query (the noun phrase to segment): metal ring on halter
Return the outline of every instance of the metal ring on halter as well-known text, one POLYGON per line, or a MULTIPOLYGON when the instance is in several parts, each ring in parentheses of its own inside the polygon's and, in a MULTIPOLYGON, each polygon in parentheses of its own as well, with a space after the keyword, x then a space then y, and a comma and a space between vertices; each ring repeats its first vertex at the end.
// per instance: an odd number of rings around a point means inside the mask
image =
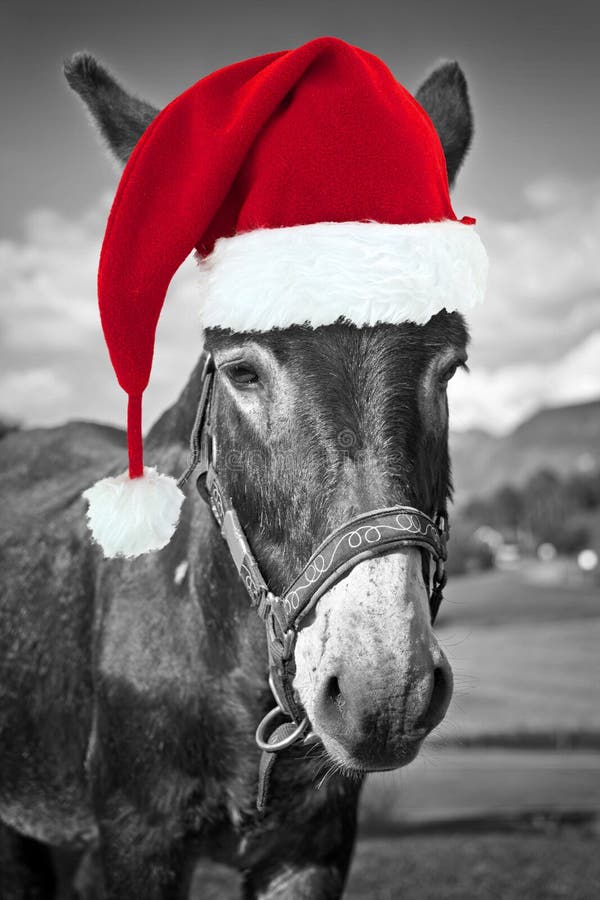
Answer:
POLYGON ((262 750, 271 753, 278 752, 287 748, 297 741, 308 726, 308 718, 304 717, 301 722, 290 735, 274 743, 269 743, 264 737, 267 727, 276 717, 281 715, 281 711, 278 706, 267 713, 259 724, 256 731, 255 738, 257 746, 262 750))

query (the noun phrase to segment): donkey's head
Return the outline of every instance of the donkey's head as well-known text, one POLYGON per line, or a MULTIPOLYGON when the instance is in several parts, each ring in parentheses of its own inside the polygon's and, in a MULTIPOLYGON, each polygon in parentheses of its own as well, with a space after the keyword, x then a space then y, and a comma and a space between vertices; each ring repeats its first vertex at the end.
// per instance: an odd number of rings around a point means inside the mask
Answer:
MULTIPOLYGON (((371 510, 405 504, 432 514, 445 507, 450 488, 446 386, 455 369, 466 361, 467 332, 460 315, 441 312, 424 325, 383 325, 367 328, 338 324, 313 329, 293 328, 247 337, 210 330, 205 340, 218 366, 215 427, 220 477, 236 509, 270 587, 282 593, 326 535, 350 519, 371 510)), ((373 769, 399 766, 413 758, 424 736, 443 719, 452 691, 451 670, 430 625, 429 592, 420 548, 412 547, 361 562, 323 596, 301 626, 297 645, 295 687, 312 725, 333 758, 349 767, 373 769)))
MULTIPOLYGON (((266 580, 273 592, 282 592, 325 537, 349 519, 371 510, 401 505, 415 507, 432 516, 445 508, 451 492, 446 385, 458 367, 466 363, 467 330, 460 314, 440 311, 423 325, 405 323, 361 327, 341 322, 314 328, 297 326, 249 334, 209 327, 204 344, 213 355, 217 371, 212 415, 220 479, 236 510, 266 580)), ((424 737, 443 719, 452 693, 452 673, 430 624, 429 596, 431 587, 421 548, 412 546, 362 561, 328 590, 302 622, 297 641, 294 688, 312 726, 332 758, 350 771, 394 768, 413 760, 424 737)), ((116 156, 124 162, 156 111, 126 94, 109 73, 87 55, 78 55, 66 67, 68 82, 84 99, 116 156)), ((465 79, 455 63, 444 65, 429 77, 416 96, 436 126, 445 153, 449 182, 453 181, 470 143, 472 126, 465 79)))

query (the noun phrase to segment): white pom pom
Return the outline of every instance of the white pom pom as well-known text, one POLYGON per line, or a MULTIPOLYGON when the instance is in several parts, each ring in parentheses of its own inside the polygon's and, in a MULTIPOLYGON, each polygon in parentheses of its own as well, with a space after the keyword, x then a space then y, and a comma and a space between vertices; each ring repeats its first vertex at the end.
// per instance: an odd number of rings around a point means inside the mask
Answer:
POLYGON ((115 477, 110 477, 100 480, 84 492, 83 496, 89 503, 87 515, 89 527, 96 542, 102 547, 105 557, 121 556, 131 558, 164 547, 170 540, 176 528, 184 495, 173 478, 157 473, 155 468, 145 467, 143 477, 130 479, 127 472, 115 477))

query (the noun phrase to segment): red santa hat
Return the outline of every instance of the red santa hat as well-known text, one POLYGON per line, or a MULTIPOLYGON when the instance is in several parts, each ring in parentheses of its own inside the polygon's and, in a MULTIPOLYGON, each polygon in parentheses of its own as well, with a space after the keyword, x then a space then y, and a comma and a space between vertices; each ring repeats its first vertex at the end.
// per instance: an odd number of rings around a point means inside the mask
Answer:
POLYGON ((458 220, 451 206, 443 148, 430 118, 379 58, 337 39, 324 36, 300 47, 239 62, 205 77, 169 104, 144 132, 124 170, 108 222, 99 267, 99 305, 104 334, 118 382, 128 395, 129 473, 100 481, 86 492, 90 528, 108 556, 134 556, 166 545, 176 525, 183 496, 174 480, 143 466, 141 401, 150 376, 156 327, 169 283, 178 267, 195 247, 200 257, 204 326, 248 332, 299 325, 318 326, 344 319, 359 326, 410 321, 422 324, 441 309, 466 311, 483 298, 488 260, 471 218, 458 220))

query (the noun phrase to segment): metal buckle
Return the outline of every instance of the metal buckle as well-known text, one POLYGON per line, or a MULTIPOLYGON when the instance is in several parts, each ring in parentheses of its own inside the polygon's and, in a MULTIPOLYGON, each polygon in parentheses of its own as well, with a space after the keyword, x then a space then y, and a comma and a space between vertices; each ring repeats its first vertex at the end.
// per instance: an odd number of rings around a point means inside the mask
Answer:
POLYGON ((447 548, 447 544, 449 537, 450 528, 449 527, 449 518, 446 511, 438 513, 435 519, 435 523, 440 535, 442 546, 444 551, 444 555, 446 555, 447 548))
POLYGON ((436 566, 434 581, 439 590, 441 590, 445 587, 447 580, 447 576, 445 564, 444 560, 438 559, 436 566))
POLYGON ((201 376, 201 392, 190 442, 190 461, 186 470, 178 481, 178 486, 182 487, 196 470, 200 470, 196 483, 198 491, 203 498, 208 501, 205 479, 209 466, 209 453, 207 444, 210 443, 211 449, 210 456, 214 462, 216 455, 216 450, 210 428, 210 411, 215 367, 211 354, 207 354, 201 376))
POLYGON ((277 706, 266 714, 257 727, 255 735, 255 740, 258 747, 263 751, 270 753, 276 753, 288 748, 300 738, 308 726, 308 719, 306 715, 293 731, 286 737, 276 742, 272 743, 268 743, 267 731, 268 727, 277 717, 282 715, 281 709, 277 706))
POLYGON ((280 661, 287 661, 293 656, 295 643, 297 638, 297 633, 293 627, 283 630, 280 621, 275 614, 274 609, 274 602, 278 598, 272 597, 271 604, 271 609, 266 621, 268 643, 272 647, 274 644, 278 648, 280 661), (277 633, 276 624, 280 630, 281 636, 277 633))
POLYGON ((200 450, 197 468, 198 474, 196 485, 198 492, 205 502, 210 506, 210 493, 207 484, 207 477, 211 461, 215 458, 214 439, 205 422, 202 427, 200 439, 200 450))
POLYGON ((256 608, 258 616, 264 621, 266 621, 271 612, 273 600, 275 599, 275 595, 270 591, 267 590, 262 592, 260 599, 256 608))
POLYGON ((281 596, 273 596, 271 603, 271 626, 274 637, 277 633, 274 627, 274 623, 276 623, 281 634, 284 635, 289 631, 287 620, 281 596))

